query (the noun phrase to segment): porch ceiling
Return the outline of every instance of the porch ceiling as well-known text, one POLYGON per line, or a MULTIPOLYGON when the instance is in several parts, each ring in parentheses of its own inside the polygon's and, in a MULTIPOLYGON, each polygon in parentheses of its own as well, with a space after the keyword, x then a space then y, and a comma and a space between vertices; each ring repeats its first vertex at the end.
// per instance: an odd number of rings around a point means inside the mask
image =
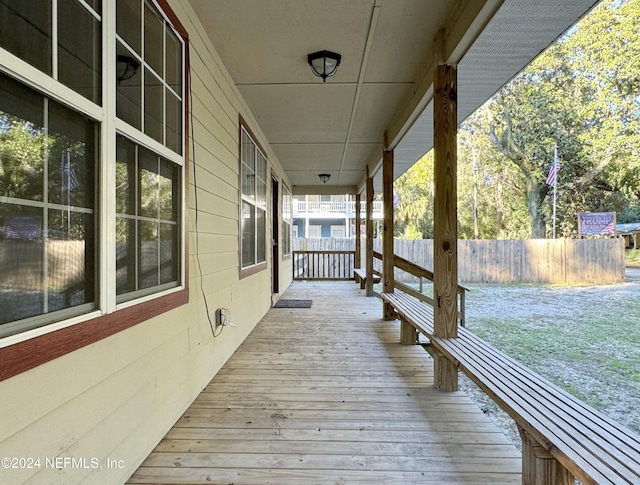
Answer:
POLYGON ((439 54, 448 62, 459 64, 459 121, 463 120, 594 5, 598 0, 366 0, 190 0, 196 13, 291 181, 294 193, 351 193, 364 187, 366 165, 372 169, 377 190, 381 185, 380 163, 386 131, 389 147, 395 148, 396 178, 433 146, 432 101, 432 75, 437 59, 436 39, 443 28, 446 36, 439 54), (342 62, 336 74, 324 83, 312 74, 307 62, 307 54, 324 49, 341 53, 342 62), (318 173, 329 173, 333 176, 325 186, 320 183, 318 173))

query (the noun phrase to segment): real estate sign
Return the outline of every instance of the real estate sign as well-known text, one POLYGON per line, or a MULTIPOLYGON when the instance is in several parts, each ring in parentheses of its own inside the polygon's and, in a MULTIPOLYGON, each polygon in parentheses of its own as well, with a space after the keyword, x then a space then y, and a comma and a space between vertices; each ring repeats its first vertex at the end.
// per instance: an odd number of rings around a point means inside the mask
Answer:
POLYGON ((589 235, 615 235, 616 217, 616 212, 580 212, 578 215, 578 231, 580 236, 589 235))

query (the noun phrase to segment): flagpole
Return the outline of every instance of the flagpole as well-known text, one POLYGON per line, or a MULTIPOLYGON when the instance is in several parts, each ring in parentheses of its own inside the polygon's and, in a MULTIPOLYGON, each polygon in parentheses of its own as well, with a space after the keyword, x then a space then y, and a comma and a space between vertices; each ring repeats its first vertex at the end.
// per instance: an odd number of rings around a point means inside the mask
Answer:
POLYGON ((554 148, 554 160, 552 169, 555 173, 553 180, 553 239, 557 238, 556 237, 556 212, 557 190, 557 182, 558 176, 557 172, 558 162, 558 149, 557 144, 554 148))
POLYGON ((71 148, 67 148, 67 238, 71 239, 71 148))

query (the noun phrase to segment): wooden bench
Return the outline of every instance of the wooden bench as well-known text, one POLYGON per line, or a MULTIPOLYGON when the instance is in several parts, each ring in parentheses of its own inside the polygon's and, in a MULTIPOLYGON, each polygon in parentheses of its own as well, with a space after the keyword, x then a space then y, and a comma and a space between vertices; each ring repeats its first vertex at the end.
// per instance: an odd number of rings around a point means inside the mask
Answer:
MULTIPOLYGON (((355 269, 354 270, 354 277, 355 281, 360 283, 360 287, 361 289, 365 289, 366 283, 366 277, 367 279, 366 270, 364 269, 357 268, 355 269)), ((379 283, 380 283, 381 279, 379 276, 373 275, 373 280, 374 284, 379 283)))
POLYGON ((573 475, 584 483, 611 484, 640 484, 640 436, 584 403, 463 328, 458 329, 458 338, 446 339, 433 337, 433 309, 405 293, 383 293, 380 297, 394 307, 402 322, 401 339, 404 343, 416 343, 417 331, 430 338, 432 346, 455 364, 515 420, 523 441, 523 484, 551 484, 574 485, 573 475))

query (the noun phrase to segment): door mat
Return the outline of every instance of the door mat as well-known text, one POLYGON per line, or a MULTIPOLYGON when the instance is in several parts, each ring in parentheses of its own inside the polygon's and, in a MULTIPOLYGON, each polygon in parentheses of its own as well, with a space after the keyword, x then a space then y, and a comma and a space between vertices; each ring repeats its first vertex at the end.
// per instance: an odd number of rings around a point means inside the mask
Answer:
POLYGON ((275 304, 274 308, 311 308, 312 300, 296 300, 284 299, 279 301, 275 304))

